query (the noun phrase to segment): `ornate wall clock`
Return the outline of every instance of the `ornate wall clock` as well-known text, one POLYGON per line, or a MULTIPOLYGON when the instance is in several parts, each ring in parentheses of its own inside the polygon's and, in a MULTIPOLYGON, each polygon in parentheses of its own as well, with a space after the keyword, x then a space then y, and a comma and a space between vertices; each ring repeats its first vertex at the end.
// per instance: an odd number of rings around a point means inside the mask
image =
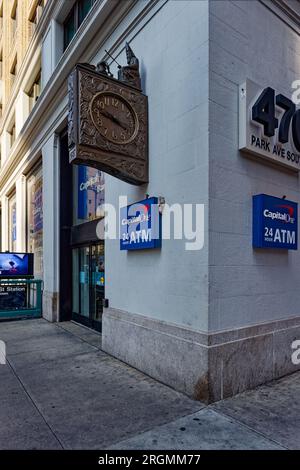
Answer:
POLYGON ((138 60, 134 55, 128 45, 126 45, 128 63, 127 67, 120 67, 118 79, 113 78, 106 63, 102 62, 96 67, 86 64, 77 64, 69 78, 69 106, 68 125, 69 157, 71 163, 93 166, 118 178, 135 185, 140 185, 148 182, 148 98, 141 92, 138 68, 138 60))
POLYGON ((120 94, 104 91, 95 95, 90 104, 90 113, 94 124, 102 136, 112 142, 119 144, 126 144, 134 140, 139 130, 139 122, 137 114, 129 102, 120 94))

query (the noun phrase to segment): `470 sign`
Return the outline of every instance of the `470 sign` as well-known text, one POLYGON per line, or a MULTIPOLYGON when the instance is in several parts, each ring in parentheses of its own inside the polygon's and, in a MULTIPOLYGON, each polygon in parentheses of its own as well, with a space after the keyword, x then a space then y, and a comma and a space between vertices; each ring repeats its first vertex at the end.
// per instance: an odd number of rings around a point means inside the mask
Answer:
POLYGON ((300 171, 300 111, 291 100, 282 94, 276 94, 274 89, 270 87, 263 89, 253 82, 248 80, 239 88, 239 149, 253 155, 258 156, 278 164, 286 166, 294 170, 300 171))

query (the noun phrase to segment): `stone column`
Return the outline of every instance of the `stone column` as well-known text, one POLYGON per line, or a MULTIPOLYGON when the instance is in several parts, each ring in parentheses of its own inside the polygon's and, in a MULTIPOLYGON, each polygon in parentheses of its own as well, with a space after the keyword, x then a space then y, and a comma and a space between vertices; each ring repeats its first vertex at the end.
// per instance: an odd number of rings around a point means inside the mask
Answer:
POLYGON ((1 199, 1 209, 2 213, 1 228, 1 247, 2 251, 4 251, 8 250, 8 227, 9 223, 8 218, 8 198, 4 195, 1 199))
POLYGON ((43 316, 50 321, 58 321, 59 317, 59 161, 58 136, 53 133, 42 149, 43 173, 43 219, 44 223, 43 234, 44 280, 43 309, 43 316))
POLYGON ((8 157, 10 150, 10 143, 11 137, 7 130, 4 130, 1 137, 1 163, 2 167, 8 157))
POLYGON ((44 88, 50 79, 55 68, 63 53, 63 37, 64 32, 63 27, 60 23, 52 19, 49 27, 46 33, 43 38, 42 45, 42 88, 44 88))

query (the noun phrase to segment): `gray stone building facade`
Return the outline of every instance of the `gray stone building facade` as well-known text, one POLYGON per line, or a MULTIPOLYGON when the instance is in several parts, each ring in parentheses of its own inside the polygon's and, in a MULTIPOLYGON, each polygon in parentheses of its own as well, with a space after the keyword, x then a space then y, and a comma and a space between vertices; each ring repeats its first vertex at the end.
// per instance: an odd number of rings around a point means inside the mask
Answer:
MULTIPOLYGON (((118 207, 119 196, 127 196, 129 204, 144 199, 146 194, 163 197, 167 204, 205 204, 204 247, 200 250, 187 251, 184 239, 163 240, 161 250, 120 251, 119 240, 106 240, 100 256, 105 257, 105 296, 110 305, 101 312, 103 350, 155 378, 199 400, 210 402, 225 398, 299 369, 291 360, 292 342, 300 337, 300 292, 299 287, 300 257, 297 250, 254 249, 252 245, 252 196, 263 193, 297 202, 300 196, 298 171, 241 151, 239 142, 241 86, 248 78, 262 89, 269 87, 291 99, 292 85, 300 76, 299 1, 171 1, 127 1, 107 0, 91 2, 84 18, 70 39, 67 21, 76 2, 48 1, 44 10, 40 28, 42 75, 42 92, 23 129, 26 141, 17 143, 16 152, 21 163, 18 168, 7 175, 1 196, 8 194, 12 185, 40 157, 43 170, 43 196, 44 236, 43 241, 44 317, 52 321, 89 317, 90 304, 82 304, 85 294, 83 265, 91 272, 97 251, 95 235, 89 241, 87 224, 85 243, 76 242, 65 233, 79 224, 78 220, 62 218, 69 214, 61 207, 66 200, 77 201, 78 175, 65 176, 69 170, 64 138, 68 114, 67 78, 77 63, 97 64, 105 58, 116 75, 117 66, 108 55, 106 50, 120 63, 125 63, 124 47, 127 40, 140 61, 142 87, 149 100, 149 184, 137 187, 105 174, 105 202, 118 207), (77 291, 83 292, 80 299, 76 299, 77 291)), ((89 302, 94 297, 88 289, 89 302)), ((163 211, 162 225, 166 216, 163 211)))
MULTIPOLYGON (((150 105, 150 191, 162 193, 168 202, 201 202, 205 204, 205 246, 200 252, 185 252, 181 240, 164 244, 161 254, 119 259, 117 248, 107 245, 107 258, 119 263, 118 277, 114 276, 111 263, 111 283, 107 288, 112 307, 104 315, 103 343, 106 350, 154 377, 201 400, 216 401, 294 371, 299 367, 291 362, 291 344, 300 334, 299 324, 298 253, 285 250, 255 250, 252 246, 252 195, 264 193, 299 201, 299 174, 257 159, 251 159, 239 151, 239 86, 248 78, 264 87, 270 86, 289 97, 292 93, 292 82, 298 78, 300 71, 299 55, 300 51, 298 19, 300 11, 298 2, 247 2, 211 1, 207 2, 169 2, 152 21, 153 30, 158 31, 156 50, 161 50, 161 77, 155 81, 151 76, 158 68, 149 66, 147 77, 150 102, 158 102, 152 114, 150 105), (124 282, 126 271, 130 273, 130 283, 124 282), (146 294, 142 288, 144 279, 148 288, 146 294)), ((113 199, 123 185, 115 181, 107 185, 108 197, 113 199)), ((140 53, 146 65, 152 63, 141 46, 140 53)), ((140 193, 130 190, 131 198, 138 199, 140 193)))

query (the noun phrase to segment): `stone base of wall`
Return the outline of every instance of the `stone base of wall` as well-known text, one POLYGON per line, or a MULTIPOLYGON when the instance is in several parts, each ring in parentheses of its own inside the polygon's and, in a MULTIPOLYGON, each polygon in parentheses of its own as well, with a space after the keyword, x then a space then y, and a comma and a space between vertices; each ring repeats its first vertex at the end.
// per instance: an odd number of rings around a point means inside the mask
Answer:
POLYGON ((55 322, 58 321, 58 316, 59 298, 58 293, 54 292, 43 291, 43 310, 42 314, 45 319, 51 322, 55 322))
POLYGON ((209 403, 224 399, 246 390, 299 370, 300 366, 292 363, 291 356, 293 352, 291 345, 293 341, 300 338, 300 317, 267 323, 240 329, 209 334, 192 330, 145 317, 114 309, 105 309, 103 320, 102 342, 104 351, 140 370, 152 377, 198 400, 209 403))

